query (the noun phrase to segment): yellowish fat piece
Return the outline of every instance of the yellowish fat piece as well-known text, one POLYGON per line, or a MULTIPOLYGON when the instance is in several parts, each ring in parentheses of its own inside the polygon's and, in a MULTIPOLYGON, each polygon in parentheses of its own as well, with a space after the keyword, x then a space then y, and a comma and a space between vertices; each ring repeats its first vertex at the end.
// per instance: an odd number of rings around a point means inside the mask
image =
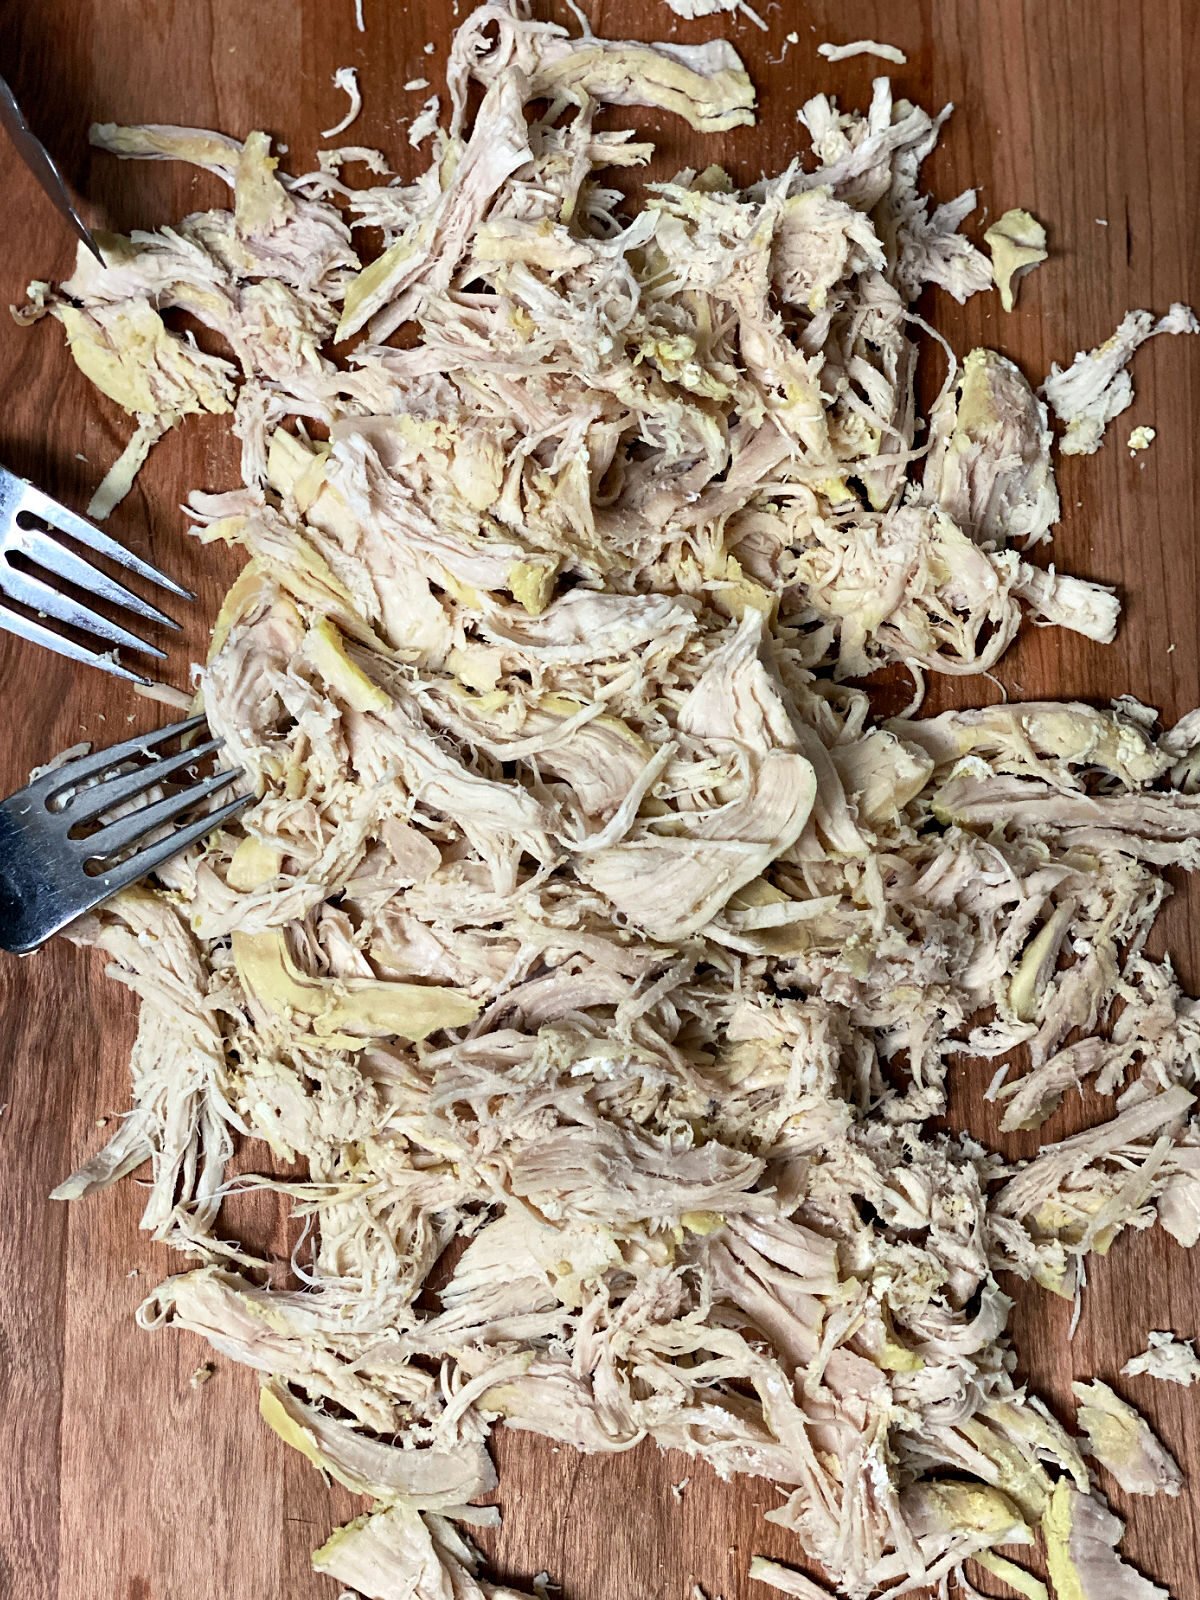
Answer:
POLYGON ((966 448, 980 441, 998 421, 994 397, 993 375, 1004 359, 995 351, 980 346, 969 352, 964 363, 954 424, 954 439, 961 442, 959 448, 966 448))
POLYGON ((1010 1003, 1015 1016, 1023 1022, 1033 1022, 1036 1018, 1039 1001, 1049 976, 1050 964, 1057 958, 1057 953, 1075 910, 1073 904, 1067 903, 1058 907, 1026 948, 1010 986, 1010 1003))
POLYGON ((140 419, 161 418, 165 425, 190 412, 228 413, 232 408, 230 388, 224 365, 204 356, 170 332, 148 301, 131 300, 100 327, 87 313, 64 303, 54 309, 64 328, 73 360, 99 390, 140 419))
POLYGON ((470 698, 471 707, 477 713, 484 716, 503 711, 512 701, 512 693, 498 686, 470 698))
POLYGON ((1027 1443, 1031 1456, 1057 1463, 1066 1471, 1080 1490, 1086 1492, 1090 1485, 1090 1476, 1084 1459, 1075 1441, 1057 1421, 1036 1405, 999 1401, 987 1405, 986 1415, 1001 1426, 1008 1436, 1027 1443))
POLYGON ((128 494, 150 451, 166 430, 166 426, 156 418, 148 418, 141 421, 119 457, 110 468, 92 496, 87 508, 88 516, 97 521, 105 520, 111 512, 128 494))
POLYGON ((507 575, 507 585, 514 597, 531 616, 538 616, 544 611, 552 594, 557 570, 557 563, 550 565, 540 562, 521 561, 512 564, 507 575))
POLYGON ((267 466, 267 482, 279 494, 291 494, 297 482, 311 462, 311 453, 300 439, 281 427, 277 427, 272 434, 268 447, 267 466))
POLYGON ((265 1384, 259 1390, 259 1408, 261 1417, 274 1432, 287 1444, 296 1450, 320 1470, 327 1470, 328 1465, 309 1431, 296 1422, 287 1412, 275 1391, 265 1384))
POLYGON ((443 568, 439 583, 454 600, 472 610, 481 611, 485 609, 484 597, 479 589, 457 578, 447 568, 443 568))
POLYGON ((712 600, 716 608, 733 619, 740 621, 748 610, 758 611, 767 618, 774 613, 777 598, 755 580, 746 576, 736 557, 728 556, 725 565, 724 574, 713 582, 712 600))
MULTIPOLYGON (((298 603, 317 613, 327 614, 342 633, 382 655, 389 656, 393 653, 359 612, 354 597, 315 548, 299 534, 293 534, 285 560, 272 567, 272 574, 279 585, 298 603)), ((330 503, 336 498, 326 485, 319 492, 322 503, 330 503)))
POLYGON ((327 443, 310 446, 280 426, 273 434, 268 449, 267 476, 269 484, 281 495, 289 495, 302 513, 307 511, 325 484, 325 464, 331 451, 327 443))
MULTIPOLYGON (((503 1416, 511 1415, 515 1411, 519 1412, 522 1396, 520 1388, 510 1380, 496 1385, 486 1391, 476 1403, 480 1410, 503 1416)), ((533 1349, 520 1353, 517 1359, 522 1363, 522 1370, 526 1370, 532 1365, 536 1355, 533 1349)))
POLYGON ((947 1526, 956 1530, 977 1532, 991 1538, 998 1543, 1033 1543, 1033 1534, 1026 1522, 1015 1496, 982 1484, 945 1480, 934 1480, 920 1484, 920 1492, 940 1508, 947 1526))
POLYGON ((238 541, 247 523, 247 517, 239 514, 220 518, 197 531, 202 544, 218 543, 233 544, 238 541))
POLYGON ((569 718, 584 709, 584 702, 570 696, 554 693, 550 693, 542 696, 538 701, 538 707, 552 714, 569 718))
POLYGON ((446 661, 446 668, 462 686, 481 695, 495 690, 501 673, 501 658, 499 652, 485 646, 468 645, 464 647, 452 647, 446 661))
POLYGON ((366 623, 356 616, 352 597, 321 555, 305 540, 297 535, 293 538, 289 562, 278 570, 279 581, 298 600, 311 606, 328 605, 331 596, 345 607, 345 612, 358 619, 353 627, 347 626, 352 635, 366 643, 376 637, 366 623))
POLYGON ((513 306, 509 313, 509 322, 511 327, 525 339, 529 339, 536 330, 536 324, 531 316, 520 306, 513 306))
MULTIPOLYGON (((966 1421, 963 1428, 964 1436, 994 1464, 998 1480, 1004 1485, 1004 1497, 1019 1508, 1028 1521, 1034 1522, 1043 1514, 1051 1486, 1050 1479, 1035 1455, 991 1429, 977 1416, 966 1421)), ((947 1486, 946 1494, 957 1494, 959 1486, 947 1486)), ((987 1490, 994 1495, 999 1491, 987 1490)))
POLYGON ((502 711, 511 704, 513 698, 510 691, 494 686, 475 692, 469 687, 460 682, 445 685, 447 696, 467 708, 475 715, 486 716, 502 711))
POLYGON ((1091 1600, 1085 1589, 1077 1564, 1072 1558, 1069 1547, 1072 1524, 1073 1497, 1078 1493, 1066 1479, 1060 1479, 1055 1486, 1041 1521, 1041 1529, 1045 1547, 1047 1568, 1056 1600, 1091 1600))
POLYGON ((71 354, 78 367, 100 391, 132 413, 154 413, 158 408, 157 398, 151 390, 145 368, 145 358, 152 355, 165 330, 160 317, 151 307, 132 308, 126 313, 130 339, 117 350, 97 338, 90 318, 75 307, 62 305, 57 313, 63 325, 71 354))
POLYGON ((294 206, 274 173, 279 161, 270 155, 270 138, 260 130, 249 134, 237 159, 235 174, 235 221, 238 234, 243 235, 267 232, 278 226, 292 211, 294 206))
POLYGON ((384 714, 392 709, 392 698, 350 659, 339 631, 328 617, 322 617, 308 630, 307 651, 310 658, 328 684, 338 692, 348 705, 358 712, 384 714))
POLYGON ((450 463, 450 478, 460 496, 476 511, 485 512, 499 499, 503 486, 505 465, 503 452, 497 440, 489 435, 469 433, 457 440, 450 463))
POLYGON ((391 284, 400 277, 405 265, 418 249, 419 234, 413 238, 407 234, 391 246, 357 275, 349 284, 343 304, 342 314, 335 335, 336 342, 349 338, 361 328, 371 315, 391 298, 391 284))
MULTIPOLYGON (((328 1474, 356 1494, 370 1494, 378 1497, 383 1491, 383 1486, 371 1482, 346 1468, 327 1456, 310 1430, 288 1412, 274 1385, 274 1381, 259 1388, 259 1408, 261 1417, 284 1442, 296 1450, 318 1469, 328 1474)), ((333 1539, 350 1531, 344 1528, 335 1532, 333 1539)))
POLYGON ((835 506, 854 500, 854 496, 843 477, 837 476, 817 481, 814 485, 815 490, 835 506))
POLYGON ((1108 1386, 1099 1383, 1085 1384, 1076 1382, 1072 1387, 1078 1406, 1078 1422, 1090 1441, 1092 1454, 1104 1465, 1116 1464, 1123 1465, 1135 1459, 1140 1449, 1140 1433, 1145 1424, 1139 1413, 1116 1395, 1108 1386), (1091 1397, 1096 1390, 1103 1391, 1103 1402, 1091 1397))
POLYGON ((717 1232, 726 1225, 724 1216, 714 1211, 690 1211, 681 1214, 680 1221, 684 1229, 697 1236, 704 1237, 717 1232))
POLYGON ((298 508, 302 514, 307 512, 325 487, 326 464, 331 453, 329 445, 321 444, 313 452, 312 458, 307 468, 296 482, 294 489, 294 497, 298 508))
POLYGON ((912 1373, 922 1370, 925 1365, 924 1358, 895 1339, 888 1337, 877 1351, 873 1352, 872 1359, 882 1370, 903 1373, 912 1373))
POLYGON ((249 612, 255 603, 269 601, 275 593, 274 585, 259 562, 252 557, 226 593, 213 628, 207 659, 211 663, 223 648, 234 623, 249 612))
MULTIPOLYGON (((335 1529, 326 1541, 312 1553, 311 1562, 314 1569, 319 1572, 324 1571, 341 1547, 354 1536, 358 1534, 377 1512, 366 1512, 335 1529)), ((260 1398, 260 1410, 271 1427, 275 1426, 273 1421, 266 1415, 260 1398)))
POLYGON ((282 857, 278 849, 249 834, 241 840, 234 851, 227 874, 228 885, 240 892, 252 891, 273 880, 279 873, 282 857))
MULTIPOLYGON (((1142 732, 1084 706, 1055 707, 1033 709, 1013 708, 1012 728, 1019 729, 1023 726, 1036 746, 1070 761, 1101 765, 1130 783, 1145 784, 1157 778, 1169 763, 1142 732)), ((969 748, 970 739, 962 748, 969 748)))
POLYGON ((1074 1299, 1074 1280, 1065 1253, 1053 1262, 1036 1261, 1033 1271, 1033 1279, 1039 1286, 1058 1297, 1068 1301, 1074 1299))
POLYGON ((1004 312, 1012 312, 1015 304, 1015 284, 1019 277, 1047 259, 1045 227, 1025 209, 1011 209, 988 228, 984 236, 993 258, 993 272, 1004 312))
POLYGON ((975 1553, 972 1559, 979 1565, 1007 1584, 1028 1600, 1049 1600, 1048 1588, 1040 1579, 1015 1563, 990 1551, 975 1553))
POLYGON ((319 979, 300 972, 292 959, 283 930, 273 929, 251 934, 235 931, 231 937, 235 965, 244 990, 272 1012, 291 1012, 310 1018, 314 1033, 332 1042, 335 1035, 355 1038, 399 1036, 416 1042, 441 1029, 467 1026, 479 1014, 479 1005, 463 992, 453 988, 361 978, 319 979))
POLYGON ((784 892, 764 878, 760 876, 738 889, 730 898, 728 904, 733 909, 739 910, 783 903, 789 898, 784 892))

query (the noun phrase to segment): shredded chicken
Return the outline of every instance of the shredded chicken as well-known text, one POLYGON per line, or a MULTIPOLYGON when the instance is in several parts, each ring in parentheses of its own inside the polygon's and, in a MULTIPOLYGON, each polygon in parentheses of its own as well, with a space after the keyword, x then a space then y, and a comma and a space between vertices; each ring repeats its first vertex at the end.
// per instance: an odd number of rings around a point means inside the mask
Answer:
POLYGON ((1122 1375, 1129 1376, 1146 1375, 1156 1379, 1188 1387, 1200 1380, 1200 1360, 1195 1351, 1193 1341, 1177 1338, 1169 1332, 1153 1331, 1148 1334, 1148 1349, 1126 1362, 1122 1369, 1122 1375))
POLYGON ((735 13, 745 17, 761 29, 766 31, 767 23, 745 0, 665 0, 671 11, 684 20, 692 20, 724 13, 735 13))
POLYGON ((1165 1494, 1173 1498, 1180 1493, 1183 1480, 1178 1466, 1137 1410, 1119 1397, 1110 1387, 1099 1380, 1073 1383, 1072 1390, 1078 1405, 1078 1420, 1088 1439, 1088 1452, 1106 1469, 1125 1492, 1142 1495, 1165 1494))
POLYGON ((415 149, 437 131, 440 112, 440 98, 435 94, 426 101, 421 110, 413 120, 408 133, 408 142, 415 149))
POLYGON ((361 110, 362 98, 358 83, 356 70, 352 67, 344 67, 336 70, 333 76, 334 87, 345 92, 349 100, 349 105, 343 117, 332 127, 323 131, 322 137, 329 138, 340 134, 355 121, 361 110))
POLYGON ((1047 1565, 1055 1595, 1066 1599, 1078 1595, 1106 1600, 1171 1600, 1166 1591, 1147 1580, 1115 1553, 1124 1527, 1096 1494, 1088 1497, 1061 1479, 1055 1490, 1046 1528, 1047 1565))
POLYGON ((1200 322, 1191 308, 1174 302, 1166 315, 1156 320, 1148 310, 1129 311, 1112 336, 1100 346, 1088 352, 1079 352, 1065 371, 1054 364, 1042 390, 1058 420, 1066 425, 1061 447, 1064 454, 1092 454, 1098 449, 1108 424, 1132 404, 1135 392, 1126 366, 1140 347, 1155 334, 1200 334, 1200 322))
MULTIPOLYGON (((959 232, 975 194, 934 206, 918 182, 943 123, 878 81, 864 116, 818 94, 801 109, 814 159, 740 191, 720 168, 681 172, 627 208, 613 175, 646 163, 651 146, 602 124, 605 104, 666 109, 717 132, 751 120, 755 93, 731 46, 615 42, 531 20, 524 5, 488 0, 460 26, 446 71, 449 118, 421 177, 344 184, 337 150, 300 178, 280 173, 267 140, 153 126, 93 131, 117 157, 190 161, 228 184, 232 206, 102 244, 58 291, 37 285, 27 315, 57 318, 83 371, 135 416, 143 442, 197 412, 229 413, 242 447, 242 487, 191 498, 196 535, 244 552, 197 685, 207 719, 258 796, 242 817, 77 928, 141 999, 130 1114, 57 1193, 79 1199, 149 1162, 144 1227, 192 1261, 145 1301, 142 1323, 190 1328, 261 1375, 264 1420, 315 1464, 374 1505, 316 1553, 317 1568, 365 1597, 516 1597, 487 1579, 460 1526, 496 1520, 470 1502, 496 1483, 486 1439, 499 1420, 586 1451, 622 1451, 647 1438, 782 1490, 769 1516, 850 1600, 949 1581, 972 1558, 1034 1597, 1045 1588, 996 1547, 1043 1545, 1061 1594, 1088 1600, 1159 1594, 1124 1565, 1079 1445, 1014 1375, 1002 1272, 1071 1299, 1091 1253, 1158 1219, 1186 1244, 1200 1236, 1200 1008, 1145 946, 1172 868, 1200 865, 1200 716, 1163 733, 1146 707, 1035 703, 880 720, 856 679, 877 667, 967 675, 995 665, 1023 617, 1109 639, 1119 610, 1109 589, 1030 562, 1059 517, 1046 409, 1015 365, 986 349, 955 365, 927 419, 918 415, 916 298, 930 282, 963 299, 993 282, 988 260, 959 232), (988 1059, 1007 1127, 1033 1127, 1085 1081, 1112 1101, 1111 1115, 1017 1163, 935 1123, 963 1057, 988 1059), (291 1261, 262 1261, 220 1221, 224 1197, 247 1186, 275 1191, 305 1223, 291 1261), (259 1141, 297 1176, 226 1176, 236 1139, 259 1141), (180 310, 223 337, 219 359, 174 332, 180 310), (380 254, 360 259, 358 229, 383 236, 380 254)), ((1121 408, 1124 357, 1150 327, 1137 312, 1120 347, 1048 379, 1047 397, 1081 437, 1121 408)), ((824 1591, 796 1569, 756 1561, 754 1574, 805 1597, 824 1591)))
POLYGON ((1015 209, 1007 212, 988 228, 984 236, 993 257, 993 271, 1004 311, 1011 312, 1015 305, 1015 284, 1034 267, 1047 259, 1045 227, 1026 210, 1015 209))
POLYGON ((870 55, 898 65, 907 64, 907 57, 898 47, 872 40, 860 40, 841 44, 823 43, 817 46, 817 53, 833 64, 860 55, 870 55))
POLYGON ((748 1573, 751 1578, 802 1600, 828 1600, 828 1591, 797 1570, 762 1557, 753 1557, 748 1573))

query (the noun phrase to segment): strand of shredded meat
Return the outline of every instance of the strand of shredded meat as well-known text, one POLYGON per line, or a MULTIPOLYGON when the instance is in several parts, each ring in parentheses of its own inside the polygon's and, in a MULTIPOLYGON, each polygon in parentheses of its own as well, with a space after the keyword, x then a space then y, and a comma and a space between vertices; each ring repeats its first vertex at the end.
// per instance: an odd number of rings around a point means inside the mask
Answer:
MULTIPOLYGON (((142 1001, 130 1113, 114 1138, 58 1191, 74 1199, 151 1162, 145 1226, 197 1263, 154 1291, 141 1320, 190 1328, 261 1372, 266 1421, 375 1508, 317 1552, 316 1567, 364 1597, 512 1596, 486 1579, 462 1526, 495 1519, 469 1503, 495 1486, 485 1441, 497 1419, 588 1451, 620 1451, 645 1438, 780 1486, 779 1522, 849 1598, 939 1583, 973 1557, 1037 1595, 1045 1589, 996 1547, 1043 1544, 1059 1595, 1114 1600, 1158 1593, 1115 1553, 1120 1527, 1094 1492, 1080 1445, 1014 1378, 1001 1270, 1071 1298, 1088 1254, 1157 1219, 1187 1245, 1200 1237, 1199 1009, 1143 944, 1165 893, 1162 868, 1200 863, 1196 717, 1162 735, 1144 707, 1033 704, 879 721, 853 678, 896 663, 920 674, 987 671, 1028 616, 1108 640, 1119 610, 1109 590, 1029 562, 1059 516, 1046 411, 1017 366, 987 349, 970 353, 926 419, 916 413, 917 295, 933 283, 962 298, 991 286, 989 262, 959 230, 975 196, 932 207, 917 178, 943 124, 878 81, 865 116, 818 95, 802 109, 813 156, 744 191, 716 167, 656 185, 630 215, 610 174, 645 163, 651 146, 601 126, 605 104, 649 105, 715 130, 751 119, 754 90, 731 47, 579 39, 491 0, 460 27, 447 70, 451 120, 423 177, 349 187, 336 156, 306 178, 282 177, 266 140, 163 127, 96 128, 96 143, 124 158, 188 160, 226 179, 234 206, 104 244, 58 292, 37 285, 29 314, 57 316, 83 369, 137 418, 139 449, 189 412, 232 410, 245 486, 192 499, 196 533, 246 553, 198 680, 204 712, 258 796, 240 819, 82 926, 142 1001), (967 1136, 931 1130, 962 1055, 991 1058, 1006 1128, 1034 1128, 1083 1081, 1111 1100, 1111 1118, 1011 1166, 967 1136), (309 1226, 290 1281, 231 1240, 218 1219, 236 1135, 307 1167, 305 1179, 252 1179, 287 1196, 309 1226), (205 355, 163 319, 184 310, 225 338, 229 358, 205 355), (382 229, 383 253, 361 265, 351 229, 382 229)), ((776 1562, 754 1573, 798 1595, 819 1590, 776 1562)))

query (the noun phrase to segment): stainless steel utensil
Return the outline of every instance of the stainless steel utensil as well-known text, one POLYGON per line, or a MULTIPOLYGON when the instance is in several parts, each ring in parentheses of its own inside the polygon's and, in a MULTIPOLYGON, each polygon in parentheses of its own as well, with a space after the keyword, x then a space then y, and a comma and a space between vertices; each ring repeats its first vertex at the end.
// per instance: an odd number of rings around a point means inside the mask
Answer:
POLYGON ((138 849, 140 844, 237 779, 239 771, 219 771, 204 779, 187 779, 187 769, 213 755, 223 743, 217 738, 163 757, 150 754, 173 740, 185 741, 204 725, 204 717, 194 717, 60 765, 0 803, 0 948, 19 954, 33 950, 78 917, 152 871, 236 814, 253 797, 236 797, 138 849), (131 810, 129 803, 169 779, 174 792, 131 810))
POLYGON ((94 238, 79 213, 58 167, 42 143, 31 130, 10 87, 4 79, 0 77, 0 122, 8 132, 15 148, 49 197, 80 239, 103 266, 104 258, 94 238))
POLYGON ((56 579, 145 620, 177 630, 180 624, 80 555, 79 546, 188 601, 195 596, 92 524, 0 466, 0 628, 59 653, 133 682, 148 683, 150 679, 122 664, 115 652, 121 647, 162 660, 165 652, 56 587, 51 580, 56 579), (50 628, 41 618, 49 618, 96 637, 102 646, 99 650, 50 628), (33 618, 3 604, 3 595, 39 615, 33 618))

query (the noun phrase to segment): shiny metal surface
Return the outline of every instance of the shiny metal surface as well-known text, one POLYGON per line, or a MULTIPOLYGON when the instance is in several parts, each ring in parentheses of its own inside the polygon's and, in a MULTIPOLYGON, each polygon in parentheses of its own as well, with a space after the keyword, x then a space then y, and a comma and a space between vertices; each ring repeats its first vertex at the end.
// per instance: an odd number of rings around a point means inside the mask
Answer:
POLYGON ((219 771, 205 778, 179 784, 179 775, 216 752, 222 742, 216 739, 162 758, 154 753, 169 741, 185 741, 204 726, 204 718, 194 717, 64 764, 42 774, 22 790, 0 802, 0 948, 16 953, 29 953, 80 916, 144 876, 236 814, 254 797, 243 794, 186 822, 186 813, 238 779, 239 771, 219 771), (147 804, 130 810, 131 802, 161 786, 165 780, 172 780, 171 792, 158 794, 147 804))
POLYGON ((147 622, 177 630, 179 626, 172 618, 86 558, 79 547, 112 561, 133 575, 188 600, 190 592, 93 525, 0 466, 0 628, 113 675, 143 683, 150 681, 120 661, 115 652, 120 648, 161 660, 163 650, 58 587, 62 583, 147 622), (47 625, 54 620, 91 637, 80 641, 47 625), (20 611, 4 604, 4 596, 28 610, 20 611))
POLYGON ((96 241, 78 211, 58 167, 42 143, 31 130, 10 87, 4 79, 0 77, 0 120, 26 164, 57 208, 81 240, 103 266, 104 260, 96 241))

